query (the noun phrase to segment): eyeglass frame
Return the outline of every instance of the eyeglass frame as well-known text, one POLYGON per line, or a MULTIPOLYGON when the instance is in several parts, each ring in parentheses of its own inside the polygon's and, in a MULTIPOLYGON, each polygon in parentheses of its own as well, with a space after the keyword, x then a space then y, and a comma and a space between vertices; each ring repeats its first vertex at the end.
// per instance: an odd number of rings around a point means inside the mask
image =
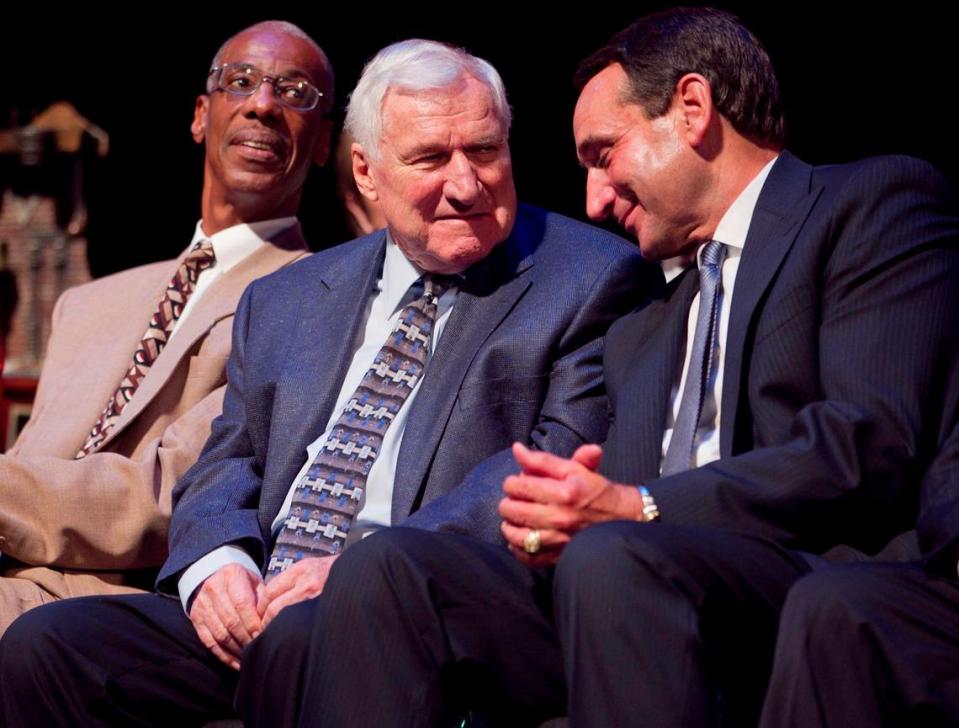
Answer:
POLYGON ((233 96, 245 98, 252 96, 257 92, 264 82, 270 83, 274 97, 283 106, 298 112, 308 112, 317 109, 326 95, 314 84, 306 79, 279 75, 271 75, 267 74, 252 64, 232 62, 212 67, 208 73, 206 87, 207 94, 211 94, 218 90, 233 96), (277 83, 284 81, 304 84, 317 93, 315 104, 309 107, 300 107, 290 104, 282 95, 277 93, 277 83), (222 74, 223 70, 230 67, 234 67, 253 70, 261 76, 255 86, 250 87, 248 94, 240 90, 228 88, 222 85, 222 74), (219 74, 215 83, 213 78, 214 74, 219 74))

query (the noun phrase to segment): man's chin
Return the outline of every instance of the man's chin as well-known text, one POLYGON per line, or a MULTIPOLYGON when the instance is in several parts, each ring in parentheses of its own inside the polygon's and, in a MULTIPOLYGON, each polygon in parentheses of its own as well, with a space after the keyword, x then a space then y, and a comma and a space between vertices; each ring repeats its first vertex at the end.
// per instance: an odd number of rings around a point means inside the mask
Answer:
POLYGON ((434 252, 430 257, 430 264, 432 272, 447 274, 461 273, 487 257, 500 241, 497 237, 479 237, 472 236, 448 241, 441 241, 435 246, 430 246, 434 252))
POLYGON ((289 184, 288 176, 285 170, 261 169, 253 170, 237 170, 229 178, 228 185, 231 192, 241 194, 246 193, 263 194, 275 189, 279 189, 289 184))

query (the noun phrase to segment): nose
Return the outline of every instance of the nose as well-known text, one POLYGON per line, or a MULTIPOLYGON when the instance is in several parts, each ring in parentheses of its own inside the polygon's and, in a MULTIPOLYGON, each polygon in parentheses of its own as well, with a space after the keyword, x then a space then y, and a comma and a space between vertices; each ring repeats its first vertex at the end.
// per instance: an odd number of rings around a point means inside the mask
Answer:
POLYGON ((479 199, 481 192, 481 185, 473 164, 462 151, 454 151, 447 166, 447 175, 443 190, 444 195, 454 206, 462 209, 472 207, 479 199))
POLYGON ((597 168, 590 168, 587 173, 586 192, 586 212, 591 220, 603 220, 611 214, 611 208, 615 198, 615 192, 604 171, 597 168))
POLYGON ((276 92, 272 80, 264 79, 254 93, 247 98, 246 103, 250 110, 249 112, 260 118, 277 115, 280 109, 280 105, 276 97, 276 92))

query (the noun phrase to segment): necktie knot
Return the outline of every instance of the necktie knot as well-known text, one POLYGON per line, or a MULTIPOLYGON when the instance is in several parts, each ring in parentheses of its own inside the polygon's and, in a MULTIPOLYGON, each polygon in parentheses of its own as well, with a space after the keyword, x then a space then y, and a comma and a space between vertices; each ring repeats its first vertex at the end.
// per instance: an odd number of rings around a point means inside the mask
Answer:
POLYGON ((426 275, 423 279, 423 296, 435 304, 450 288, 453 284, 455 280, 453 276, 445 275, 426 275))
POLYGON ((708 267, 717 268, 722 265, 726 252, 726 246, 722 243, 716 240, 711 240, 706 245, 703 250, 701 257, 701 266, 704 268, 708 267))
POLYGON ((197 242, 184 260, 183 266, 196 276, 205 269, 212 267, 216 261, 215 253, 212 244, 209 240, 205 239, 197 242))

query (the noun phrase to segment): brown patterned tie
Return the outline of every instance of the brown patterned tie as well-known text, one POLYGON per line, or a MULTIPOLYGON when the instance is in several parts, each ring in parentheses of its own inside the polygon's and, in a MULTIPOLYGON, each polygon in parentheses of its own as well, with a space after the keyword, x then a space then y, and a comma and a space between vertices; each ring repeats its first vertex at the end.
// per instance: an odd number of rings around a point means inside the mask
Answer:
POLYGON ((133 397, 138 387, 167 342, 195 286, 201 272, 215 264, 215 258, 212 244, 206 239, 196 244, 179 267, 170 281, 141 341, 133 356, 128 369, 118 387, 90 432, 86 441, 74 458, 81 459, 95 450, 106 438, 127 404, 133 397))
POLYGON ((426 363, 437 312, 437 301, 451 285, 451 278, 425 278, 423 294, 400 311, 398 322, 335 423, 325 443, 296 487, 288 516, 277 537, 266 572, 267 580, 305 557, 333 555, 341 551, 360 503, 370 470, 379 452, 385 433, 421 377, 426 363))

